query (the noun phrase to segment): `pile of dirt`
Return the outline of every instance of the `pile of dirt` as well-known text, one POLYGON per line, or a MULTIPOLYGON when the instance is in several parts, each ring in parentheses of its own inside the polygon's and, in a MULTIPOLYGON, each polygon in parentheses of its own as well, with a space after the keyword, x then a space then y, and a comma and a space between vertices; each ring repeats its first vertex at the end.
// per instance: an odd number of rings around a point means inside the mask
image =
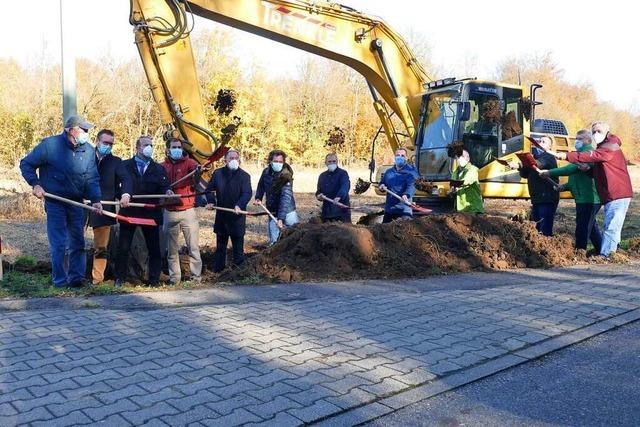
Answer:
POLYGON ((257 276, 262 280, 287 281, 297 281, 338 280, 360 278, 385 278, 418 277, 444 272, 516 268, 561 266, 574 264, 585 256, 574 253, 572 236, 564 235, 549 238, 539 235, 532 222, 519 223, 500 217, 481 215, 450 214, 428 216, 406 221, 398 221, 388 224, 379 224, 369 227, 347 224, 301 224, 288 229, 278 243, 250 260, 244 267, 226 274, 221 280, 238 281, 257 276))

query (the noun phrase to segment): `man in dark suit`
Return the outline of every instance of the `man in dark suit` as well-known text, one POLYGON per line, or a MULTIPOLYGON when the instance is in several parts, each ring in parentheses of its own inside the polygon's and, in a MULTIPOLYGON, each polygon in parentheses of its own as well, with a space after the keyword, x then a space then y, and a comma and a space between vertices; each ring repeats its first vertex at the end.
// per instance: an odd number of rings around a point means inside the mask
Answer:
MULTIPOLYGON (((121 214, 127 216, 152 219, 156 222, 157 226, 142 226, 141 229, 144 236, 148 252, 148 279, 145 283, 151 286, 158 286, 161 269, 160 230, 163 219, 162 209, 149 209, 130 207, 131 195, 172 194, 167 174, 163 167, 152 159, 153 151, 153 142, 151 136, 141 136, 136 142, 136 153, 134 157, 122 162, 118 172, 122 180, 121 214)), ((116 270, 117 275, 116 288, 126 281, 129 252, 134 234, 137 226, 121 223, 120 230, 116 270)), ((148 203, 158 203, 157 199, 140 198, 135 202, 148 203)))
MULTIPOLYGON (((120 157, 115 156, 111 153, 114 142, 114 132, 108 129, 103 129, 98 132, 95 142, 95 160, 100 178, 100 187, 103 201, 113 201, 118 199, 120 195, 120 180, 116 173, 122 161, 120 157)), ((89 215, 89 225, 93 228, 94 242, 94 250, 92 274, 92 280, 93 284, 98 284, 104 281, 104 275, 108 257, 108 248, 111 226, 115 224, 115 220, 105 215, 101 215, 91 212, 89 215)), ((115 212, 115 206, 105 205, 102 210, 115 212)))
POLYGON ((226 166, 215 170, 207 187, 207 209, 211 209, 215 206, 234 209, 236 213, 220 211, 216 213, 214 228, 216 235, 216 251, 214 257, 214 272, 221 272, 225 267, 228 241, 230 237, 232 241, 234 265, 241 265, 245 260, 243 247, 246 224, 246 215, 239 214, 241 210, 245 210, 252 194, 250 175, 239 167, 240 163, 239 152, 235 150, 229 150, 225 156, 226 166))

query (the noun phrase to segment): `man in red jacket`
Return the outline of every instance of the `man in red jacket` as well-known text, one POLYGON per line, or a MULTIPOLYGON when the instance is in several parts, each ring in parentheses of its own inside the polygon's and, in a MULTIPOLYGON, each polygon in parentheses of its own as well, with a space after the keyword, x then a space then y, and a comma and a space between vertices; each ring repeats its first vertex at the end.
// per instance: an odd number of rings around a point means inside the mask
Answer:
POLYGON ((621 236, 621 231, 633 192, 630 178, 627 167, 627 162, 621 150, 621 142, 619 138, 610 132, 609 124, 598 121, 593 123, 591 128, 594 139, 598 145, 596 150, 588 152, 555 153, 556 157, 563 160, 565 159, 572 163, 593 163, 593 175, 599 196, 604 206, 604 229, 602 245, 600 254, 605 257, 616 252, 621 236))
MULTIPOLYGON (((196 196, 182 198, 182 204, 166 208, 164 222, 168 256, 169 283, 175 285, 181 281, 178 238, 181 230, 184 236, 185 242, 189 252, 191 281, 200 281, 201 277, 202 263, 199 248, 199 221, 195 209, 196 196)), ((172 139, 167 143, 166 158, 162 165, 165 169, 171 184, 175 183, 185 176, 198 168, 198 163, 187 155, 182 148, 182 141, 178 139, 172 139)), ((191 177, 183 180, 171 188, 177 194, 194 194, 197 177, 197 173, 191 177)))

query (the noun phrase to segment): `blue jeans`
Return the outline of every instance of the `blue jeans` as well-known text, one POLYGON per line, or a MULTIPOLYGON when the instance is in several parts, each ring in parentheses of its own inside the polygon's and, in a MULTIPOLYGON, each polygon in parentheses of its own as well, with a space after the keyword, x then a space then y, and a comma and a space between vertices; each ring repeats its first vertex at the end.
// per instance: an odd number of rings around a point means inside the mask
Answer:
POLYGON ((583 203, 576 203, 576 212, 575 245, 577 249, 586 249, 589 239, 597 252, 600 253, 602 242, 602 234, 596 221, 596 216, 601 207, 601 204, 583 203))
MULTIPOLYGON (((271 219, 269 219, 268 227, 269 241, 269 245, 275 244, 279 238, 280 234, 280 230, 275 222, 271 219)), ((300 221, 296 211, 292 211, 286 215, 284 222, 285 228, 296 224, 300 221)))
POLYGON ((84 279, 86 270, 86 264, 85 245, 83 229, 84 220, 83 209, 62 203, 46 200, 45 205, 47 228, 47 234, 52 267, 52 281, 54 286, 59 287, 84 279), (67 242, 69 254, 69 265, 68 272, 65 272, 64 261, 67 242))
POLYGON ((630 204, 631 198, 612 200, 604 205, 604 229, 602 245, 600 254, 604 256, 609 256, 612 252, 616 252, 619 243, 621 238, 621 232, 627 210, 630 204))
POLYGON ((530 220, 536 222, 536 229, 545 236, 553 236, 553 227, 554 217, 559 203, 555 202, 553 203, 537 203, 532 205, 530 220))

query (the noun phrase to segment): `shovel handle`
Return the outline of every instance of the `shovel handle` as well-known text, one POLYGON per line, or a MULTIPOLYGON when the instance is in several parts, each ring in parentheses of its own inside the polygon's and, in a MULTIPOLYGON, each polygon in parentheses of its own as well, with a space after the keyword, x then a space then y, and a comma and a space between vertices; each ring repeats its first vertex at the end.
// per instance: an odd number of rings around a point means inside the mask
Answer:
MULTIPOLYGON (((211 209, 216 210, 234 213, 236 213, 235 209, 229 208, 220 207, 216 206, 212 206, 211 209)), ((244 215, 250 215, 253 213, 244 210, 240 210, 239 213, 239 214, 244 215)))
POLYGON ((278 224, 278 220, 262 203, 260 200, 258 204, 269 216, 278 226, 278 228, 282 230, 285 227, 280 227, 278 224))
POLYGON ((406 205, 417 211, 424 213, 430 213, 433 212, 429 209, 428 209, 421 207, 414 203, 405 201, 402 197, 388 189, 389 188, 385 188, 385 192, 386 191, 394 197, 406 205))
POLYGON ((331 199, 323 194, 320 194, 321 198, 326 201, 331 203, 343 209, 351 209, 351 207, 331 199))
MULTIPOLYGON (((56 200, 75 206, 95 212, 100 212, 97 208, 75 201, 52 194, 45 192, 44 195, 45 197, 56 200)), ((109 217, 116 218, 117 214, 107 211, 102 210, 102 214, 109 217)))

